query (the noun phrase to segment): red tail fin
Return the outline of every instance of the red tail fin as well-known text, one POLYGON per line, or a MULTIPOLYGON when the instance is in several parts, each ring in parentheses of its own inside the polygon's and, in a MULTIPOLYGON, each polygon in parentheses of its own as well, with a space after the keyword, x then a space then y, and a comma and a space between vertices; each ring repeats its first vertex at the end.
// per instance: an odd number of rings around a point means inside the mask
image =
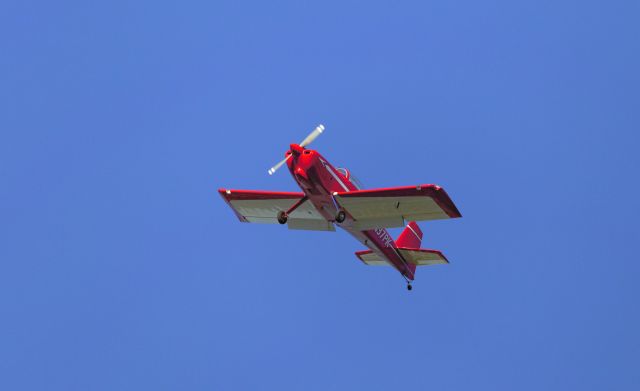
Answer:
MULTIPOLYGON (((416 249, 420 248, 421 243, 423 234, 416 222, 411 221, 405 228, 399 236, 395 242, 396 246, 399 247, 415 248, 416 249)), ((408 266, 411 272, 411 276, 415 276, 416 265, 409 263, 408 266)))
POLYGON ((403 231, 399 236, 395 242, 398 247, 420 248, 421 243, 423 234, 416 222, 412 221, 407 225, 403 231))

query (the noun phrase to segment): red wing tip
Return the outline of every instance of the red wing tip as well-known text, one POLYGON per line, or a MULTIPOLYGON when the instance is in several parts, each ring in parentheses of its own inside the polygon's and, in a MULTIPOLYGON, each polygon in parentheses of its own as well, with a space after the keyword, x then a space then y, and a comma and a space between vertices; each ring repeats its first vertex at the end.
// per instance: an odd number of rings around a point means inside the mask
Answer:
POLYGON ((362 256, 373 252, 372 250, 363 250, 355 253, 356 257, 362 262, 366 264, 365 260, 362 257, 362 256))
POLYGON ((458 218, 462 217, 460 212, 446 191, 440 186, 431 184, 432 185, 421 185, 424 187, 428 187, 432 189, 437 193, 437 197, 433 197, 436 201, 440 205, 450 218, 458 218))
POLYGON ((449 264, 450 263, 447 257, 441 252, 440 251, 440 255, 447 264, 449 264))
POLYGON ((218 191, 224 198, 232 200, 262 200, 285 199, 297 199, 303 197, 305 193, 299 192, 266 191, 262 190, 236 190, 220 188, 218 191))
POLYGON ((358 256, 371 253, 374 251, 370 250, 360 250, 362 251, 357 251, 355 254, 358 256))
POLYGON ((249 222, 246 218, 246 217, 241 214, 235 209, 231 203, 229 198, 226 196, 231 193, 230 192, 229 190, 223 189, 219 189, 219 193, 223 199, 229 206, 241 222, 245 223, 249 222))
POLYGON ((452 205, 452 209, 446 214, 448 214, 450 218, 461 218, 462 216, 455 205, 452 205))

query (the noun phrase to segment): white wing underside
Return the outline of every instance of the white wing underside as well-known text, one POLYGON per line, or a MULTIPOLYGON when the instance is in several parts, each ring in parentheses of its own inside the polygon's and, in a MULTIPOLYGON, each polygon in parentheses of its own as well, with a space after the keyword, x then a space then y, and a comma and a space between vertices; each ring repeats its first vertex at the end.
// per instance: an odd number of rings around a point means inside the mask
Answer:
MULTIPOLYGON (((448 262, 442 253, 436 250, 399 248, 398 251, 406 261, 417 266, 424 266, 440 264, 447 264, 448 262)), ((356 254, 364 264, 375 266, 390 266, 389 262, 372 251, 364 251, 356 254)))
MULTIPOLYGON (((291 198, 282 198, 281 194, 272 195, 268 192, 230 191, 221 191, 220 193, 227 202, 233 209, 241 221, 245 222, 267 224, 279 224, 277 217, 279 212, 286 211, 290 208, 304 196, 302 193, 292 193, 291 198), (257 198, 251 199, 241 199, 235 198, 245 194, 257 198), (267 198, 271 196, 275 198, 267 198)), ((288 229, 301 230, 335 231, 334 225, 323 217, 315 208, 311 202, 306 201, 289 215, 287 222, 288 229)))
POLYGON ((363 230, 378 228, 385 228, 404 227, 407 221, 424 221, 446 219, 460 217, 459 212, 444 190, 437 185, 422 185, 420 186, 365 190, 335 194, 334 196, 338 204, 355 220, 353 225, 356 229, 363 230))

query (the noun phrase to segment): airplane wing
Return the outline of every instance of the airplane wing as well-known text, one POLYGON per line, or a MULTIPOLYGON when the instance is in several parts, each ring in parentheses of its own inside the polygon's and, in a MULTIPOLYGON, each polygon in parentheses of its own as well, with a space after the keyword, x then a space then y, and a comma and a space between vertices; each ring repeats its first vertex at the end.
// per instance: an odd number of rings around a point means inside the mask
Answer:
POLYGON ((422 221, 462 217, 460 213, 443 188, 436 185, 427 184, 423 185, 354 191, 350 192, 333 193, 337 203, 349 214, 354 218, 356 228, 361 229, 404 227, 405 221, 422 221))
MULTIPOLYGON (((278 224, 277 216, 279 211, 286 211, 305 195, 301 192, 280 192, 245 190, 236 190, 220 189, 219 193, 222 197, 233 210, 241 222, 262 223, 278 224)), ((322 216, 309 201, 306 201, 292 212, 287 221, 288 227, 291 229, 335 231, 335 227, 322 216)))

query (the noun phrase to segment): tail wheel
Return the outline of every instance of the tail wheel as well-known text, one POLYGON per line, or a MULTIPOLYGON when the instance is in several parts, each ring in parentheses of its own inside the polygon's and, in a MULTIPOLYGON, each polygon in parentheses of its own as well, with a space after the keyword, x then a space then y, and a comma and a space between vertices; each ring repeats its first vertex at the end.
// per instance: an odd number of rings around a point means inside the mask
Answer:
POLYGON ((336 222, 341 223, 345 221, 346 217, 346 213, 343 211, 339 211, 336 216, 335 218, 336 222))
POLYGON ((407 286, 407 290, 411 291, 412 289, 412 285, 409 283, 407 286))
POLYGON ((280 211, 277 216, 277 219, 280 224, 286 224, 288 219, 288 216, 285 211, 280 211))

